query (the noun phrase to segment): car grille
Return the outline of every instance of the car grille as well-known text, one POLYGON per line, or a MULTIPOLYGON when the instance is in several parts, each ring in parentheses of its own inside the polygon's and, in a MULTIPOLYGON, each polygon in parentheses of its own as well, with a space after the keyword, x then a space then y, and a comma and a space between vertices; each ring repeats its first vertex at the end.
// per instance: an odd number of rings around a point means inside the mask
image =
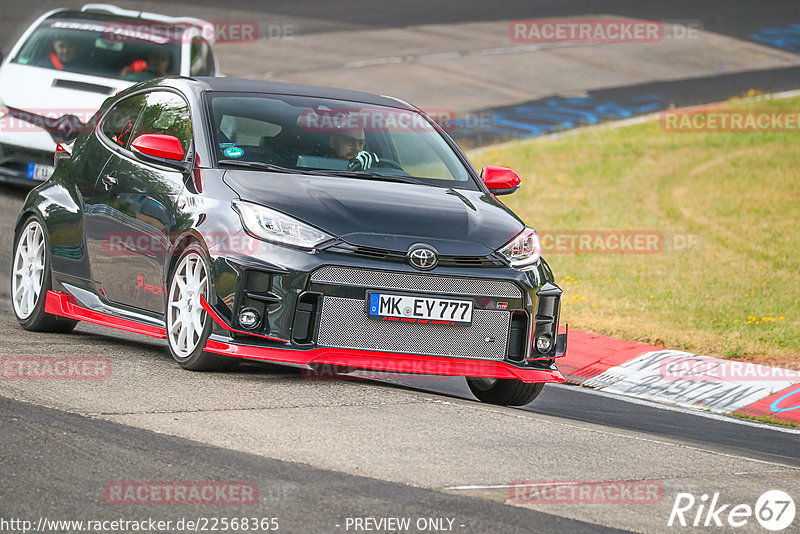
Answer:
POLYGON ((331 266, 326 266, 311 274, 311 283, 322 283, 379 289, 406 290, 455 295, 508 298, 523 298, 522 290, 513 282, 498 280, 448 277, 381 271, 374 271, 331 266))
POLYGON ((475 309, 473 313, 473 323, 469 326, 422 325, 417 324, 371 320, 364 312, 364 300, 323 296, 318 341, 319 346, 342 348, 351 348, 442 356, 499 360, 505 357, 509 331, 510 313, 506 311, 475 309))
MULTIPOLYGON (((401 263, 407 263, 407 253, 393 250, 361 246, 352 245, 345 243, 337 243, 325 249, 332 252, 349 254, 376 259, 401 263)), ((498 258, 491 256, 469 256, 439 255, 438 260, 438 264, 442 266, 487 267, 496 266, 502 266, 506 265, 503 261, 498 258)))

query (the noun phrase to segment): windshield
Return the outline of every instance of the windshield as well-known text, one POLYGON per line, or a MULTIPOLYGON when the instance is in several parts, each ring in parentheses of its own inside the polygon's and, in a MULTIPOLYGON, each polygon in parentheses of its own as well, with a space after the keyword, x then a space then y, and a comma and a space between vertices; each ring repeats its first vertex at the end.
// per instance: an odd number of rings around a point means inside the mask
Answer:
POLYGON ((142 81, 166 75, 178 74, 180 63, 180 44, 172 40, 139 32, 126 34, 125 27, 101 21, 66 19, 47 19, 30 36, 12 62, 62 71, 134 81, 142 81))
POLYGON ((478 188, 464 164, 426 117, 414 111, 339 100, 299 96, 232 93, 211 93, 210 102, 214 124, 214 141, 220 166, 239 166, 258 170, 287 171, 413 183, 474 190, 478 188))

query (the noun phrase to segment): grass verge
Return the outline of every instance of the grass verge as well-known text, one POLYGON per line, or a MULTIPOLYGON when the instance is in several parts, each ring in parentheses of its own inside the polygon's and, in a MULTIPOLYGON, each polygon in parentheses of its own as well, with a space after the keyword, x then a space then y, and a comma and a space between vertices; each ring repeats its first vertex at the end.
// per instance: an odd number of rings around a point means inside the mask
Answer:
POLYGON ((733 412, 731 415, 742 419, 751 420, 769 424, 773 424, 780 425, 793 428, 798 428, 798 424, 796 422, 785 419, 776 418, 771 416, 763 415, 765 416, 756 416, 744 413, 737 412, 733 412))
MULTIPOLYGON (((564 292, 561 319, 573 328, 710 355, 794 368, 800 365, 800 141, 800 133, 702 133, 666 132, 657 121, 623 127, 590 129, 561 137, 527 140, 474 152, 472 157, 477 169, 488 163, 512 167, 523 177, 523 186, 516 194, 500 198, 543 236, 551 236, 544 254, 564 292), (606 253, 601 246, 577 253, 554 249, 556 237, 589 236, 609 244, 608 231, 661 236, 663 250, 646 253, 606 253)), ((732 101, 725 108, 800 111, 800 98, 782 100, 732 101)))

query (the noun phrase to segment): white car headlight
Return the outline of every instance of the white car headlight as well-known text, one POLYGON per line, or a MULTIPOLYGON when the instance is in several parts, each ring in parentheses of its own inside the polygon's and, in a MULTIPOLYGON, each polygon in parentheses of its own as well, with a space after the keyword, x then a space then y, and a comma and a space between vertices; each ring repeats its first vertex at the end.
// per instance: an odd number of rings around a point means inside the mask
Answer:
POLYGON ((538 236, 533 228, 526 228, 502 248, 498 252, 509 261, 511 267, 523 271, 531 269, 535 267, 541 255, 541 246, 538 236))
POLYGON ((263 240, 308 249, 313 249, 318 245, 333 238, 332 236, 318 229, 278 211, 259 205, 243 201, 234 200, 232 204, 234 208, 240 216, 243 225, 246 231, 255 237, 263 240))

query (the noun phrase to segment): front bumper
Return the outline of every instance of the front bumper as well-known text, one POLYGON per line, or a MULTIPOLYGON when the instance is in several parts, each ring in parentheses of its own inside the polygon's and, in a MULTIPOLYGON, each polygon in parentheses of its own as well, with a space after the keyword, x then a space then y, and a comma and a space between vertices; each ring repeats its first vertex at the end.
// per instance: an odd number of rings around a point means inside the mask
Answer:
POLYGON ((316 254, 297 254, 298 260, 310 259, 309 263, 294 262, 290 254, 283 254, 280 267, 223 254, 212 260, 217 281, 213 304, 203 304, 216 323, 211 340, 225 345, 209 344, 209 351, 238 357, 303 365, 327 364, 366 369, 431 374, 513 378, 531 382, 564 381, 553 362, 566 354, 567 333, 557 334, 561 290, 552 283, 552 277, 545 263, 536 271, 522 273, 505 267, 457 268, 439 268, 436 274, 421 272, 402 264, 356 258, 352 261, 321 251, 316 254), (364 313, 366 294, 371 291, 473 300, 473 323, 467 327, 380 321, 370 318, 364 313), (256 310, 260 317, 259 325, 247 329, 238 322, 239 314, 245 309, 256 310), (539 354, 534 340, 544 332, 552 336, 552 349, 539 354))
MULTIPOLYGON (((564 382, 564 378, 553 363, 538 362, 535 366, 516 365, 508 362, 377 351, 322 347, 305 349, 260 345, 240 341, 218 334, 212 334, 205 347, 206 351, 231 357, 299 366, 307 368, 319 364, 403 373, 512 379, 535 383, 564 382)), ((47 313, 162 339, 166 338, 166 330, 161 326, 118 317, 88 309, 83 306, 70 294, 50 290, 46 297, 45 309, 47 313)), ((220 317, 203 298, 202 304, 213 320, 226 331, 234 334, 237 332, 220 317)), ((567 334, 562 334, 565 348, 567 334)))
POLYGON ((29 187, 34 187, 43 181, 40 179, 34 179, 31 172, 31 164, 41 165, 53 167, 53 152, 49 152, 33 149, 21 147, 0 142, 0 183, 4 183, 29 187))

